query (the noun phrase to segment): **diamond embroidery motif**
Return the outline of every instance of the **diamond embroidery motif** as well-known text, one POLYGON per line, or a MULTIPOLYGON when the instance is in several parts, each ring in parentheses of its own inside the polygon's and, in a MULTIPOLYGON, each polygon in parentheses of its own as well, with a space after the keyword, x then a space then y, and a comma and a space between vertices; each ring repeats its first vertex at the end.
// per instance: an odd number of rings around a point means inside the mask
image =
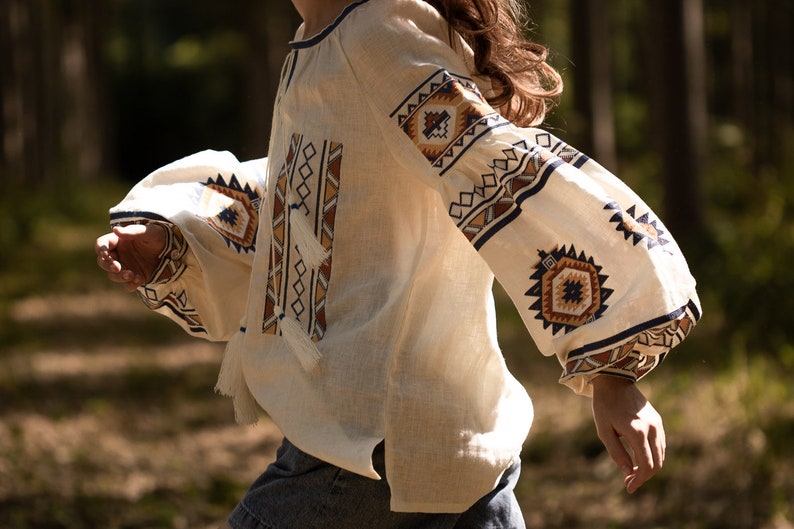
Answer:
POLYGON ((506 121, 493 110, 485 101, 473 80, 444 71, 439 70, 426 80, 398 107, 390 115, 402 130, 431 164, 442 176, 472 144, 494 127, 507 125, 506 121))
POLYGON ((262 333, 278 334, 279 307, 284 308, 289 315, 299 321, 313 341, 321 341, 325 335, 327 323, 325 311, 327 293, 332 271, 334 233, 341 174, 343 144, 331 141, 322 141, 316 145, 299 134, 294 134, 283 166, 275 182, 272 224, 273 228, 272 246, 262 322, 262 333), (311 216, 314 234, 331 256, 316 269, 307 267, 290 240, 289 217, 293 210, 288 205, 288 195, 293 201, 299 196, 300 202, 294 205, 303 213, 311 216))
POLYGON ((561 331, 566 333, 600 317, 607 308, 605 302, 613 291, 604 285, 608 277, 601 273, 601 267, 597 265, 591 257, 587 257, 583 252, 578 253, 572 244, 569 250, 564 246, 549 252, 539 250, 540 261, 535 265, 535 273, 529 278, 535 282, 525 295, 537 298, 529 309, 537 312, 536 319, 542 320, 544 329, 551 327, 553 335, 561 331))

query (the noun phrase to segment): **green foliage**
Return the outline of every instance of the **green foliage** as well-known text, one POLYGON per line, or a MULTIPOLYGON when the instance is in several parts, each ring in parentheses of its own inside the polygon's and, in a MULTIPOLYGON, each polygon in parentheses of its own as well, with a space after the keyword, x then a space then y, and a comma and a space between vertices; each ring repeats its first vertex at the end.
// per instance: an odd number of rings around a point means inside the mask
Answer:
MULTIPOLYGON (((791 268, 794 257, 794 210, 790 207, 794 196, 794 161, 790 155, 774 165, 750 158, 741 130, 731 124, 724 124, 717 128, 707 192, 710 235, 689 248, 691 262, 709 304, 705 309, 708 317, 720 321, 719 336, 715 337, 723 350, 739 349, 767 355, 791 368, 794 364, 791 345, 794 341, 794 328, 791 324, 791 316, 794 312, 794 275, 791 268)), ((791 153, 794 148, 794 136, 781 138, 782 152, 791 153)))

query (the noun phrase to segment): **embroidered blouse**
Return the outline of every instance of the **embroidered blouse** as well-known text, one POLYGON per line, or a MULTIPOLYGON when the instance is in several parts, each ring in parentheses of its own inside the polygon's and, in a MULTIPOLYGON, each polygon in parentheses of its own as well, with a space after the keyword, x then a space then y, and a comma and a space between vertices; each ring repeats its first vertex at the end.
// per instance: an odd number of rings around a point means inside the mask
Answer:
POLYGON ((603 373, 635 380, 646 374, 689 332, 701 315, 694 280, 677 245, 657 216, 632 190, 594 161, 544 130, 516 128, 485 102, 488 85, 472 73, 471 51, 460 41, 450 42, 447 25, 434 9, 421 0, 366 0, 350 5, 331 26, 315 37, 304 41, 299 30, 285 65, 278 97, 268 158, 241 163, 230 153, 206 151, 181 159, 145 177, 111 213, 112 224, 148 220, 173 225, 163 265, 139 294, 146 305, 178 322, 188 333, 228 343, 217 388, 233 396, 239 420, 256 419, 253 402, 262 407, 296 446, 326 461, 377 480, 370 453, 383 438, 394 511, 461 512, 491 490, 520 452, 534 414, 526 390, 507 370, 497 342, 492 285, 494 276, 508 293, 542 354, 559 359, 564 385, 588 395, 592 376, 603 373))

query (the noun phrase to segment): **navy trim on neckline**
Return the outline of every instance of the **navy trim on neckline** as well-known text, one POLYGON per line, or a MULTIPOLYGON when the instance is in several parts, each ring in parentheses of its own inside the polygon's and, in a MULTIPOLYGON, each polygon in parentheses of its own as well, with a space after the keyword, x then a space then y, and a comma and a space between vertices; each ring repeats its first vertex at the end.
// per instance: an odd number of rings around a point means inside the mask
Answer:
POLYGON ((319 33, 309 39, 289 42, 292 49, 299 49, 312 47, 321 41, 337 27, 347 15, 357 7, 369 1, 370 0, 359 0, 348 5, 340 14, 333 23, 326 27, 319 33))

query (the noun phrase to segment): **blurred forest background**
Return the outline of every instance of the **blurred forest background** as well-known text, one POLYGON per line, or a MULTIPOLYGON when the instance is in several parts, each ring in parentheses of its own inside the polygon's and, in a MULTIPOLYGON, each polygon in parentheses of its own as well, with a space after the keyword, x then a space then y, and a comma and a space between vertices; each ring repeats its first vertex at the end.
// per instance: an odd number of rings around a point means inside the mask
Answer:
MULTIPOLYGON (((95 266, 92 241, 107 228, 107 212, 136 180, 169 161, 206 148, 228 149, 242 159, 265 155, 273 96, 281 64, 299 20, 288 0, 242 0, 232 3, 197 0, 3 0, 0 4, 0 98, 2 105, 0 180, 0 528, 214 528, 273 455, 280 434, 266 419, 256 428, 234 426, 230 403, 212 393, 222 346, 190 340, 164 319, 148 314, 135 299, 112 288, 95 266)), ((536 400, 537 420, 525 449, 523 477, 518 492, 530 528, 794 528, 794 323, 794 2, 784 0, 537 0, 531 2, 534 38, 551 46, 553 63, 565 75, 566 93, 547 126, 616 172, 649 201, 684 248, 700 286, 705 318, 690 338, 642 385, 667 421, 669 450, 666 468, 634 497, 621 492, 622 480, 597 441, 586 402, 555 383, 559 367, 539 356, 500 292, 500 334, 508 362, 536 400)))

